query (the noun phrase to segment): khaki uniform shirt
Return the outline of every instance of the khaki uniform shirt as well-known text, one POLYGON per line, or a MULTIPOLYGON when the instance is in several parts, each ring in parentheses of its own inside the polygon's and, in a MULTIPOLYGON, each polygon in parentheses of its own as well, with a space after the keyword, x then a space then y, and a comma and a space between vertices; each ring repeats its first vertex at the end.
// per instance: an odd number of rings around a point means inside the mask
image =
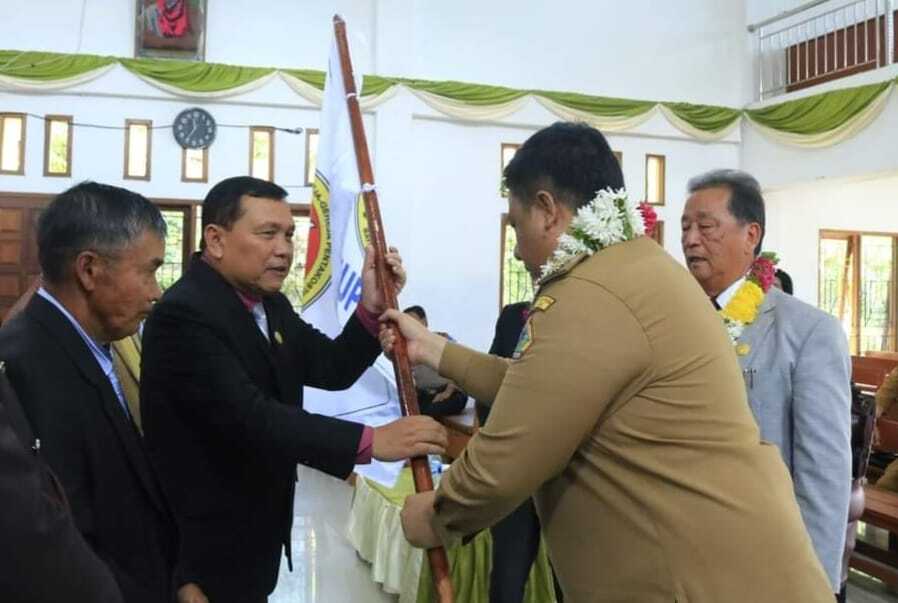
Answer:
POLYGON ((831 603, 833 594, 802 523, 789 476, 775 447, 761 442, 747 402, 744 382, 731 342, 709 300, 686 270, 650 239, 621 243, 571 265, 541 285, 514 361, 507 361, 448 343, 439 371, 478 399, 495 399, 490 419, 443 478, 436 497, 435 527, 449 542, 495 523, 533 494, 553 563, 568 601, 575 603, 604 601, 744 603, 773 602, 831 603))

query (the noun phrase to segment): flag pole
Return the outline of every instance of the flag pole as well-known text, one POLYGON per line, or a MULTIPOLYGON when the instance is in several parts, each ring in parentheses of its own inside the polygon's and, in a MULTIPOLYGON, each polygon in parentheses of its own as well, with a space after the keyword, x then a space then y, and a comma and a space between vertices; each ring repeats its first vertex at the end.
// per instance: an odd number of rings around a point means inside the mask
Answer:
MULTIPOLYGON (((340 59, 349 115, 359 174, 368 222, 369 237, 374 247, 378 287, 383 292, 388 308, 398 309, 397 294, 384 258, 387 250, 367 142, 358 101, 346 34, 345 22, 338 14, 333 19, 335 33, 340 59)), ((397 328, 397 339, 393 349, 393 363, 401 409, 404 415, 416 415, 420 413, 405 339, 397 328)), ((445 548, 437 547, 427 551, 435 588, 440 603, 451 603, 454 598, 445 548)), ((416 492, 433 491, 433 482, 429 464, 426 457, 415 457, 410 460, 416 492)))

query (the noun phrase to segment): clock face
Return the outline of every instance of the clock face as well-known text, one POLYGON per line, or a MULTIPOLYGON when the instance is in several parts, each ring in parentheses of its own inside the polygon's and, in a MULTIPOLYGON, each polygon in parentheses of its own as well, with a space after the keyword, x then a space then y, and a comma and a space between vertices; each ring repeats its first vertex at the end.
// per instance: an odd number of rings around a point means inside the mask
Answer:
POLYGON ((208 147, 214 141, 216 134, 216 124, 214 118, 204 109, 193 107, 185 110, 178 114, 173 125, 173 131, 176 141, 184 148, 200 149, 208 147))

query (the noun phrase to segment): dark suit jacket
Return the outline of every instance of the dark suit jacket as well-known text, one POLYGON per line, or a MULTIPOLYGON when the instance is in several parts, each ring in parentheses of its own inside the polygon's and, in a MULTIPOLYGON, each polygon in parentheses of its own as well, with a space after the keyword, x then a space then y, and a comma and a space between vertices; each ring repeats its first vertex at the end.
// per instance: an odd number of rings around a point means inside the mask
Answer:
POLYGON ((48 603, 56 601, 81 601, 95 603, 123 603, 122 596, 110 571, 90 549, 77 530, 60 484, 47 466, 32 449, 34 437, 20 404, 6 377, 5 369, 0 365, 0 535, 0 600, 9 603, 48 603))
MULTIPOLYGON (((504 306, 497 320, 495 328, 495 333, 488 353, 509 359, 515 350, 523 327, 526 322, 526 312, 530 306, 530 302, 519 302, 504 306)), ((486 423, 493 400, 476 400, 476 407, 481 426, 486 423)))
POLYGON ((109 565, 128 603, 158 603, 171 600, 171 574, 176 538, 172 518, 153 473, 139 434, 124 412, 107 378, 81 337, 63 314, 44 298, 35 295, 22 314, 0 328, 0 358, 6 362, 8 377, 19 397, 36 438, 40 438, 40 453, 58 476, 69 499, 77 527, 96 553, 109 565))
POLYGON ((353 468, 363 425, 302 411, 302 385, 335 390, 349 387, 381 352, 378 343, 353 316, 337 339, 331 340, 300 319, 282 293, 266 297, 263 303, 268 317, 270 342, 266 340, 233 288, 202 259, 196 256, 184 276, 167 291, 144 326, 141 378, 141 399, 144 432, 179 524, 181 540, 178 575, 181 581, 196 581, 213 602, 259 599, 275 587, 282 544, 289 546, 297 462, 345 478, 353 468))

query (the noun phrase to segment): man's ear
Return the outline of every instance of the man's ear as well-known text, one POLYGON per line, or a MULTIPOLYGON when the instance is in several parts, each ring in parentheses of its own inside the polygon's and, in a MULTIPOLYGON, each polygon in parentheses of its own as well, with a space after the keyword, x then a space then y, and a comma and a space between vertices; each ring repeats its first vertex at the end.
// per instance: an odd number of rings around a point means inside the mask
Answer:
POLYGON ((84 290, 90 292, 94 291, 107 268, 106 264, 106 260, 94 251, 87 250, 79 253, 74 262, 74 275, 76 280, 84 290))
POLYGON ((557 224, 560 218, 561 205, 551 192, 544 190, 537 190, 530 211, 538 210, 544 218, 544 230, 548 231, 553 229, 557 224))
POLYGON ((754 256, 754 251, 761 239, 762 235, 762 230, 760 224, 752 222, 747 227, 747 232, 746 243, 747 251, 750 255, 754 256))
POLYGON ((203 231, 203 236, 205 244, 205 251, 214 259, 221 260, 224 254, 225 243, 227 231, 222 226, 215 224, 208 224, 203 231))

